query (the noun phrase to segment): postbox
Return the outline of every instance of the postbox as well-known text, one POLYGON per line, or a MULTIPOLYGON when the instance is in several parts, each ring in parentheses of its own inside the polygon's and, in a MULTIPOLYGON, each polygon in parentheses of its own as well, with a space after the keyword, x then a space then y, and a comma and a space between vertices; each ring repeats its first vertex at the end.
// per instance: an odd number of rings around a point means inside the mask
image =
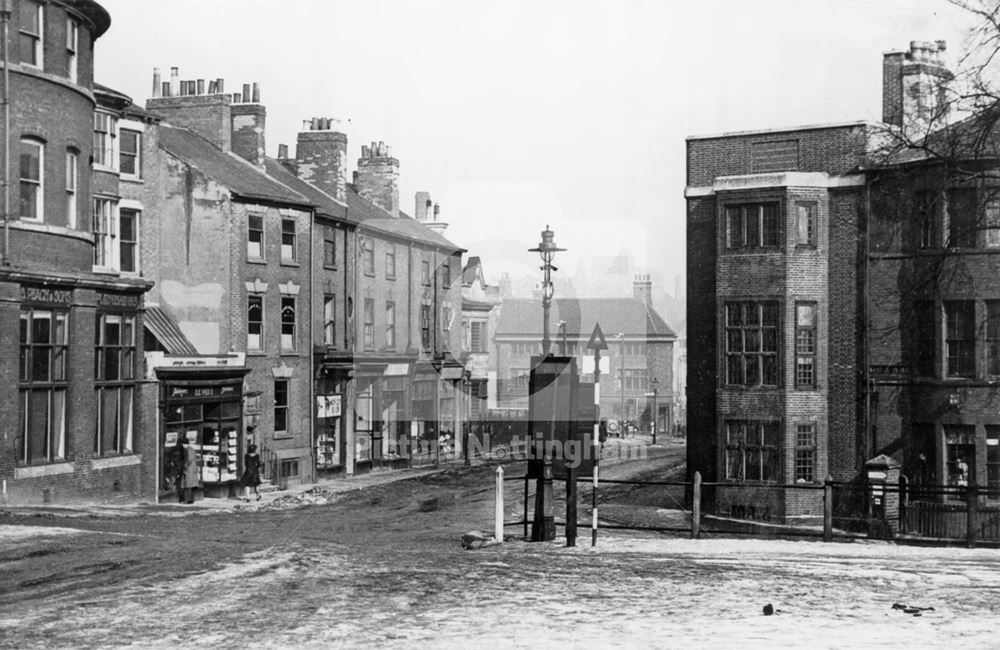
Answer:
POLYGON ((892 534, 898 533, 898 517, 900 497, 899 488, 901 465, 894 459, 884 454, 880 454, 865 463, 868 490, 869 516, 876 530, 887 530, 892 534))

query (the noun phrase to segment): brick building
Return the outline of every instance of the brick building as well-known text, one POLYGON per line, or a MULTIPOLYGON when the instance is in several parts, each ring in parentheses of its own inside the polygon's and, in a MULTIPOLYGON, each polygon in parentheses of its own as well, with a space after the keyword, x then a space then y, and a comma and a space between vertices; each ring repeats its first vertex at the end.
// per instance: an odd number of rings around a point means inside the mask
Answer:
POLYGON ((502 300, 498 286, 486 284, 481 261, 478 256, 471 256, 462 271, 462 312, 463 364, 468 372, 470 409, 470 419, 479 420, 486 418, 489 409, 496 408, 497 402, 496 390, 497 376, 495 363, 491 363, 493 356, 491 343, 495 337, 496 325, 502 300))
MULTIPOLYGON (((599 323, 609 348, 601 353, 600 395, 601 417, 618 421, 629 420, 648 428, 653 414, 653 389, 656 388, 657 431, 664 432, 672 429, 673 344, 677 336, 651 305, 651 286, 647 276, 638 276, 634 283, 634 298, 554 298, 550 316, 553 327, 552 352, 568 356, 575 357, 582 382, 593 382, 593 351, 585 349, 595 328, 599 323)), ((541 354, 542 308, 540 300, 505 298, 501 304, 494 340, 497 383, 497 404, 500 409, 527 410, 529 405, 529 378, 532 356, 541 354)))
POLYGON ((865 461, 883 453, 901 462, 908 478, 944 484, 955 473, 959 456, 972 461, 979 482, 1000 481, 995 399, 991 388, 990 353, 997 271, 990 228, 968 234, 955 224, 988 223, 995 211, 981 188, 958 187, 942 173, 941 161, 899 144, 944 136, 940 83, 951 78, 939 58, 945 44, 913 42, 908 51, 887 53, 884 60, 883 123, 861 122, 687 138, 688 296, 705 298, 688 301, 688 471, 724 484, 715 493, 718 512, 773 518, 819 514, 819 493, 784 489, 780 485, 819 483, 828 475, 845 482, 861 477, 865 461))
POLYGON ((0 472, 3 502, 57 502, 135 498, 153 491, 155 443, 147 434, 153 387, 141 378, 143 298, 150 285, 134 265, 135 242, 127 220, 118 209, 128 171, 127 151, 115 142, 113 124, 125 116, 128 98, 93 83, 93 44, 107 29, 111 19, 101 6, 88 0, 40 2, 13 0, 11 17, 14 47, 10 48, 9 81, 1 110, 9 111, 10 132, 4 134, 3 154, 10 171, 3 198, 5 218, 0 276, 0 330, 20 335, 4 337, 2 373, 0 472))

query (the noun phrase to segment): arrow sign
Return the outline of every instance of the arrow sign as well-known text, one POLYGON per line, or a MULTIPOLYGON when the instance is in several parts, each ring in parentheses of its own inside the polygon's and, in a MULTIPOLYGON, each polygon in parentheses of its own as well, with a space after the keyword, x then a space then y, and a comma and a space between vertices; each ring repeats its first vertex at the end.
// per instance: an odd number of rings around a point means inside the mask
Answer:
POLYGON ((585 349, 590 350, 607 350, 609 349, 604 336, 598 323, 595 323, 595 327, 587 344, 585 349))

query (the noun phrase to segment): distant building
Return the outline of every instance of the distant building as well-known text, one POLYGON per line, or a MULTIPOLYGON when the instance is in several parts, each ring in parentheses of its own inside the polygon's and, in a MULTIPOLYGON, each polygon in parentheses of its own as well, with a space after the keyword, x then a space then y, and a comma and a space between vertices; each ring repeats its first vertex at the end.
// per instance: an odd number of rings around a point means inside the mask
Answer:
MULTIPOLYGON (((651 283, 642 275, 634 283, 634 298, 553 298, 551 311, 552 353, 576 357, 582 380, 593 382, 593 351, 585 348, 598 323, 605 336, 609 350, 602 351, 601 388, 601 417, 618 420, 625 419, 651 425, 653 415, 653 395, 655 386, 658 431, 670 431, 673 426, 673 346, 677 336, 651 305, 651 283)), ((498 409, 517 410, 528 408, 528 382, 532 356, 541 354, 542 308, 540 301, 508 298, 502 302, 495 336, 498 409)))
POLYGON ((468 373, 468 397, 470 401, 470 419, 481 420, 486 416, 489 409, 496 408, 497 400, 496 390, 497 378, 495 367, 490 362, 495 355, 492 343, 495 338, 496 324, 502 299, 499 293, 499 287, 487 285, 485 279, 480 258, 474 255, 467 262, 462 274, 462 317, 464 344, 463 349, 463 363, 468 373))

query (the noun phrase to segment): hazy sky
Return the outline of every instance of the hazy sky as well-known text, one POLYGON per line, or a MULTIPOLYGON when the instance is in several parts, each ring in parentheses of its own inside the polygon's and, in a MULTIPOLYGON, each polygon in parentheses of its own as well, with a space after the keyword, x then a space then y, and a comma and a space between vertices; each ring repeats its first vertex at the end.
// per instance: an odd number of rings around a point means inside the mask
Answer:
POLYGON ((401 206, 412 215, 415 191, 428 190, 451 225, 445 235, 485 261, 488 274, 537 270, 536 259, 524 250, 535 245, 546 223, 555 230, 557 243, 568 249, 556 264, 571 273, 585 256, 614 254, 626 246, 641 267, 671 277, 684 274, 685 139, 687 135, 880 118, 882 52, 907 47, 910 39, 948 40, 947 61, 958 58, 969 18, 944 0, 700 0, 696 2, 575 0, 374 0, 99 0, 112 16, 112 27, 97 43, 97 80, 144 103, 151 91, 152 68, 180 67, 180 79, 225 79, 227 92, 239 91, 243 83, 260 82, 267 113, 267 149, 272 156, 281 142, 293 147, 303 119, 322 116, 342 119, 353 167, 363 143, 382 139, 400 161, 401 206))

